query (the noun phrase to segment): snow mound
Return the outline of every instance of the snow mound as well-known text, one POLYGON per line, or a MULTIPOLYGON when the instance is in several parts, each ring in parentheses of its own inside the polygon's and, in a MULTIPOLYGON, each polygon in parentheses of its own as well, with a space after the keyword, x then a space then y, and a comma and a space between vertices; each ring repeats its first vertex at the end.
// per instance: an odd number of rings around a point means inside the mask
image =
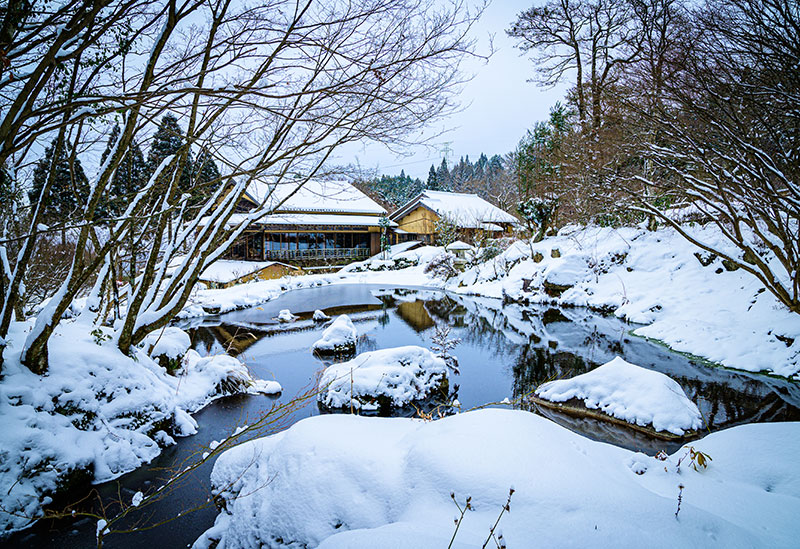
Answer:
POLYGON ((536 390, 536 396, 552 402, 565 402, 571 399, 580 399, 589 408, 598 409, 609 415, 640 426, 651 426, 657 431, 667 431, 676 435, 682 435, 689 430, 696 430, 702 428, 702 418, 698 408, 686 395, 679 384, 664 374, 633 365, 618 357, 591 371, 569 379, 557 380, 546 383, 536 390))
POLYGON ((542 417, 522 411, 490 409, 456 415, 432 422, 401 418, 380 418, 341 414, 317 416, 303 420, 277 435, 253 440, 225 452, 216 460, 211 477, 213 492, 224 505, 213 526, 193 545, 197 549, 212 547, 273 547, 275 539, 292 540, 292 545, 323 548, 386 547, 398 548, 447 547, 454 530, 453 516, 459 514, 449 494, 453 493, 461 506, 469 493, 474 509, 466 513, 453 547, 482 547, 513 485, 511 512, 503 515, 499 527, 509 547, 540 547, 718 547, 793 547, 800 533, 796 510, 800 504, 800 476, 795 472, 800 443, 800 423, 754 424, 714 433, 692 445, 714 458, 707 469, 694 470, 689 460, 677 461, 688 452, 685 448, 662 460, 586 439, 542 417), (681 509, 676 520, 678 485, 683 485, 681 509))
POLYGON ((169 359, 173 360, 181 358, 191 346, 191 338, 186 332, 176 327, 167 327, 162 330, 158 330, 151 333, 146 336, 144 342, 144 348, 149 350, 149 355, 154 358, 163 356, 169 359))
POLYGON ((276 317, 278 321, 283 323, 287 323, 295 321, 298 317, 292 314, 289 309, 282 309, 279 313, 277 317, 276 317))
POLYGON ((363 353, 349 361, 330 366, 324 371, 320 380, 321 392, 318 397, 319 402, 326 408, 346 408, 352 406, 357 409, 372 411, 379 409, 381 400, 395 407, 402 407, 414 402, 424 400, 436 389, 448 382, 448 374, 445 360, 435 355, 427 349, 412 345, 363 353))
POLYGON ((321 310, 317 309, 313 314, 313 317, 312 317, 315 322, 321 322, 325 321, 330 320, 331 317, 330 317, 321 310))
POLYGON ((321 339, 317 340, 312 346, 312 350, 319 354, 329 354, 355 352, 355 347, 358 334, 356 329, 351 320, 347 315, 340 315, 324 330, 321 339))

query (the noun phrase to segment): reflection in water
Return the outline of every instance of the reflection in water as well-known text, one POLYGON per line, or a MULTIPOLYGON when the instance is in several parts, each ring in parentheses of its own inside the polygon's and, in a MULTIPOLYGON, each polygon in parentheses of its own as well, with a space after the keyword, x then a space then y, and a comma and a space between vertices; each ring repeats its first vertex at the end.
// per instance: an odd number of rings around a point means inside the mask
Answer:
MULTIPOLYGON (((525 308, 488 299, 470 298, 445 293, 400 291, 380 294, 385 303, 397 306, 398 315, 416 330, 423 315, 459 329, 456 334, 465 343, 490 349, 498 359, 507 361, 513 377, 512 394, 514 398, 524 397, 542 383, 554 379, 573 377, 586 372, 618 356, 636 364, 662 372, 676 380, 700 409, 708 428, 705 432, 751 422, 800 420, 800 391, 795 383, 785 380, 706 366, 629 334, 632 327, 614 318, 606 318, 581 309, 525 308), (408 316, 405 311, 415 311, 414 316, 408 316)), ((531 402, 522 407, 544 414, 565 426, 588 436, 632 449, 655 450, 665 446, 665 442, 648 440, 646 436, 632 433, 624 428, 588 419, 576 419, 551 411, 543 412, 531 402)), ((467 386, 473 381, 466 376, 460 381, 467 386)))
MULTIPOLYGON (((273 402, 285 402, 308 387, 327 363, 313 356, 309 348, 320 336, 325 324, 311 321, 314 310, 321 309, 331 316, 348 313, 359 331, 357 353, 409 344, 430 347, 436 325, 451 325, 450 337, 462 339, 451 353, 458 357, 460 374, 450 377, 451 390, 456 389, 463 410, 508 398, 522 397, 547 380, 576 376, 619 356, 632 363, 659 371, 675 379, 698 405, 711 430, 754 421, 800 420, 800 386, 787 380, 709 367, 630 334, 633 327, 613 317, 604 317, 586 310, 525 307, 484 298, 459 296, 440 292, 401 290, 356 285, 319 288, 290 292, 261 307, 183 322, 179 326, 190 331, 194 348, 202 355, 229 352, 239 357, 259 378, 279 380, 284 390, 279 397, 245 396, 217 400, 197 415, 201 432, 164 451, 153 463, 119 479, 127 499, 163 474, 158 468, 173 466, 199 447, 228 436, 237 426, 266 411, 273 402), (272 319, 285 307, 301 318, 296 323, 280 324, 272 319)), ((187 546, 212 524, 216 513, 208 509, 179 519, 155 530, 106 538, 106 547, 156 546, 170 547, 187 546)), ((542 414, 587 437, 650 453, 677 448, 605 422, 573 418, 550 411, 539 411, 529 403, 522 407, 542 414)), ((93 546, 95 523, 41 524, 8 540, 12 546, 45 547, 74 547, 93 546)), ((197 470, 191 482, 149 510, 153 523, 205 502, 211 462, 197 470)), ((312 401, 291 416, 290 423, 320 412, 312 401)), ((116 482, 98 486, 102 493, 117 494, 116 482)), ((394 414, 417 415, 417 410, 402 410, 394 414)))

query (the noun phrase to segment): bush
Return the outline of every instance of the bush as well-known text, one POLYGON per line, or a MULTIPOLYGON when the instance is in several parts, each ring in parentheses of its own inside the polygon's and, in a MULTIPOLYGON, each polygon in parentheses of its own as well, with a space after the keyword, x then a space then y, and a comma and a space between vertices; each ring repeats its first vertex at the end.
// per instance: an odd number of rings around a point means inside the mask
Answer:
POLYGON ((425 274, 431 274, 436 278, 441 278, 446 280, 457 275, 458 271, 455 266, 455 261, 456 259, 454 255, 446 252, 444 252, 434 257, 424 270, 425 274))

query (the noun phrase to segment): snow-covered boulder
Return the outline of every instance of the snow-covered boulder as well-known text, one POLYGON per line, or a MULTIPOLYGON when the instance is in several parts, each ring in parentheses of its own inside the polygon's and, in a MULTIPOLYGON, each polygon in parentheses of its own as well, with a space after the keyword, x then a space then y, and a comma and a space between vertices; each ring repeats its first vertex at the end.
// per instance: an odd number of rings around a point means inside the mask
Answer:
POLYGON ((312 317, 315 322, 324 322, 330 320, 331 317, 327 315, 324 311, 318 309, 313 313, 313 317, 312 317))
POLYGON ((355 352, 358 333, 350 318, 346 315, 340 315, 324 330, 321 339, 317 340, 312 346, 312 351, 319 355, 345 355, 355 352))
POLYGON ((598 410, 606 415, 637 426, 653 428, 656 432, 663 431, 679 436, 685 435, 687 431, 695 431, 702 427, 702 417, 697 407, 687 396, 679 384, 664 374, 629 363, 617 356, 611 361, 591 371, 569 379, 556 380, 544 384, 535 391, 538 403, 564 403, 566 409, 574 408, 569 401, 581 401, 587 410, 598 410))
POLYGON ((176 327, 169 326, 163 329, 154 331, 146 336, 143 343, 145 349, 151 357, 169 372, 173 372, 180 368, 182 359, 191 346, 191 338, 186 332, 176 327))
POLYGON ((294 322, 298 317, 292 314, 289 309, 282 309, 276 318, 279 322, 286 323, 294 322))
POLYGON ((417 346, 405 346, 363 353, 349 361, 330 366, 324 371, 320 381, 321 391, 318 398, 321 407, 328 409, 342 409, 351 407, 366 411, 375 411, 384 406, 400 408, 415 402, 426 400, 436 390, 448 391, 448 372, 445 360, 435 355, 427 349, 417 346))
POLYGON ((195 544, 195 549, 215 547, 274 547, 276 539, 291 540, 293 546, 326 549, 349 547, 445 548, 454 534, 453 516, 458 514, 450 494, 462 505, 469 493, 473 509, 465 514, 451 547, 462 549, 483 546, 513 485, 511 512, 501 515, 499 526, 508 547, 556 547, 673 548, 677 547, 740 548, 796 547, 800 530, 796 512, 800 504, 800 477, 797 473, 797 456, 800 452, 800 423, 751 424, 713 433, 692 445, 713 459, 707 469, 693 467, 684 447, 663 460, 587 439, 537 415, 515 410, 485 409, 427 422, 412 419, 366 417, 344 414, 310 417, 275 435, 246 442, 221 454, 211 473, 212 489, 223 507, 214 524, 195 544), (683 500, 676 518, 680 492, 683 500))

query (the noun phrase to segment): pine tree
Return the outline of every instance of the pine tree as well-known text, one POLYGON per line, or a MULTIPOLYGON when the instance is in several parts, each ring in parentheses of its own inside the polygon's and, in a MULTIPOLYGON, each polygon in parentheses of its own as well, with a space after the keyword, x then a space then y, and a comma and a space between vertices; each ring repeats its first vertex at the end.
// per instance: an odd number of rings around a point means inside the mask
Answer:
POLYGON ((434 165, 431 165, 428 176, 426 189, 431 190, 439 190, 439 185, 437 179, 437 173, 434 165))
MULTIPOLYGON (((148 152, 147 165, 148 175, 152 175, 160 164, 166 157, 179 153, 184 146, 183 132, 179 126, 177 118, 171 114, 166 114, 162 119, 157 130, 154 135, 149 153, 148 152)), ((191 154, 188 154, 185 167, 179 178, 179 188, 181 192, 187 192, 191 189, 192 161, 191 154)))
POLYGON ((46 223, 54 223, 66 221, 83 205, 89 193, 88 180, 77 157, 71 167, 66 147, 61 147, 58 156, 54 160, 55 141, 46 148, 43 158, 39 160, 34 170, 32 187, 28 194, 31 205, 40 201, 43 208, 41 219, 46 223), (48 179, 53 162, 55 162, 55 175, 46 195, 40 198, 41 192, 48 179))
MULTIPOLYGON (((147 183, 148 171, 139 143, 133 142, 132 146, 126 153, 116 170, 109 186, 106 210, 109 216, 120 216, 125 210, 128 202, 132 195, 142 188, 147 183)), ((114 125, 106 148, 101 158, 101 164, 105 162, 120 134, 120 126, 114 125)))
POLYGON ((191 188, 192 199, 191 204, 196 205, 203 202, 214 193, 221 180, 221 174, 217 165, 211 153, 204 147, 200 151, 194 163, 193 170, 191 188))
POLYGON ((448 168, 446 159, 444 157, 440 166, 436 171, 436 175, 437 189, 435 190, 448 191, 452 189, 450 173, 448 168))

